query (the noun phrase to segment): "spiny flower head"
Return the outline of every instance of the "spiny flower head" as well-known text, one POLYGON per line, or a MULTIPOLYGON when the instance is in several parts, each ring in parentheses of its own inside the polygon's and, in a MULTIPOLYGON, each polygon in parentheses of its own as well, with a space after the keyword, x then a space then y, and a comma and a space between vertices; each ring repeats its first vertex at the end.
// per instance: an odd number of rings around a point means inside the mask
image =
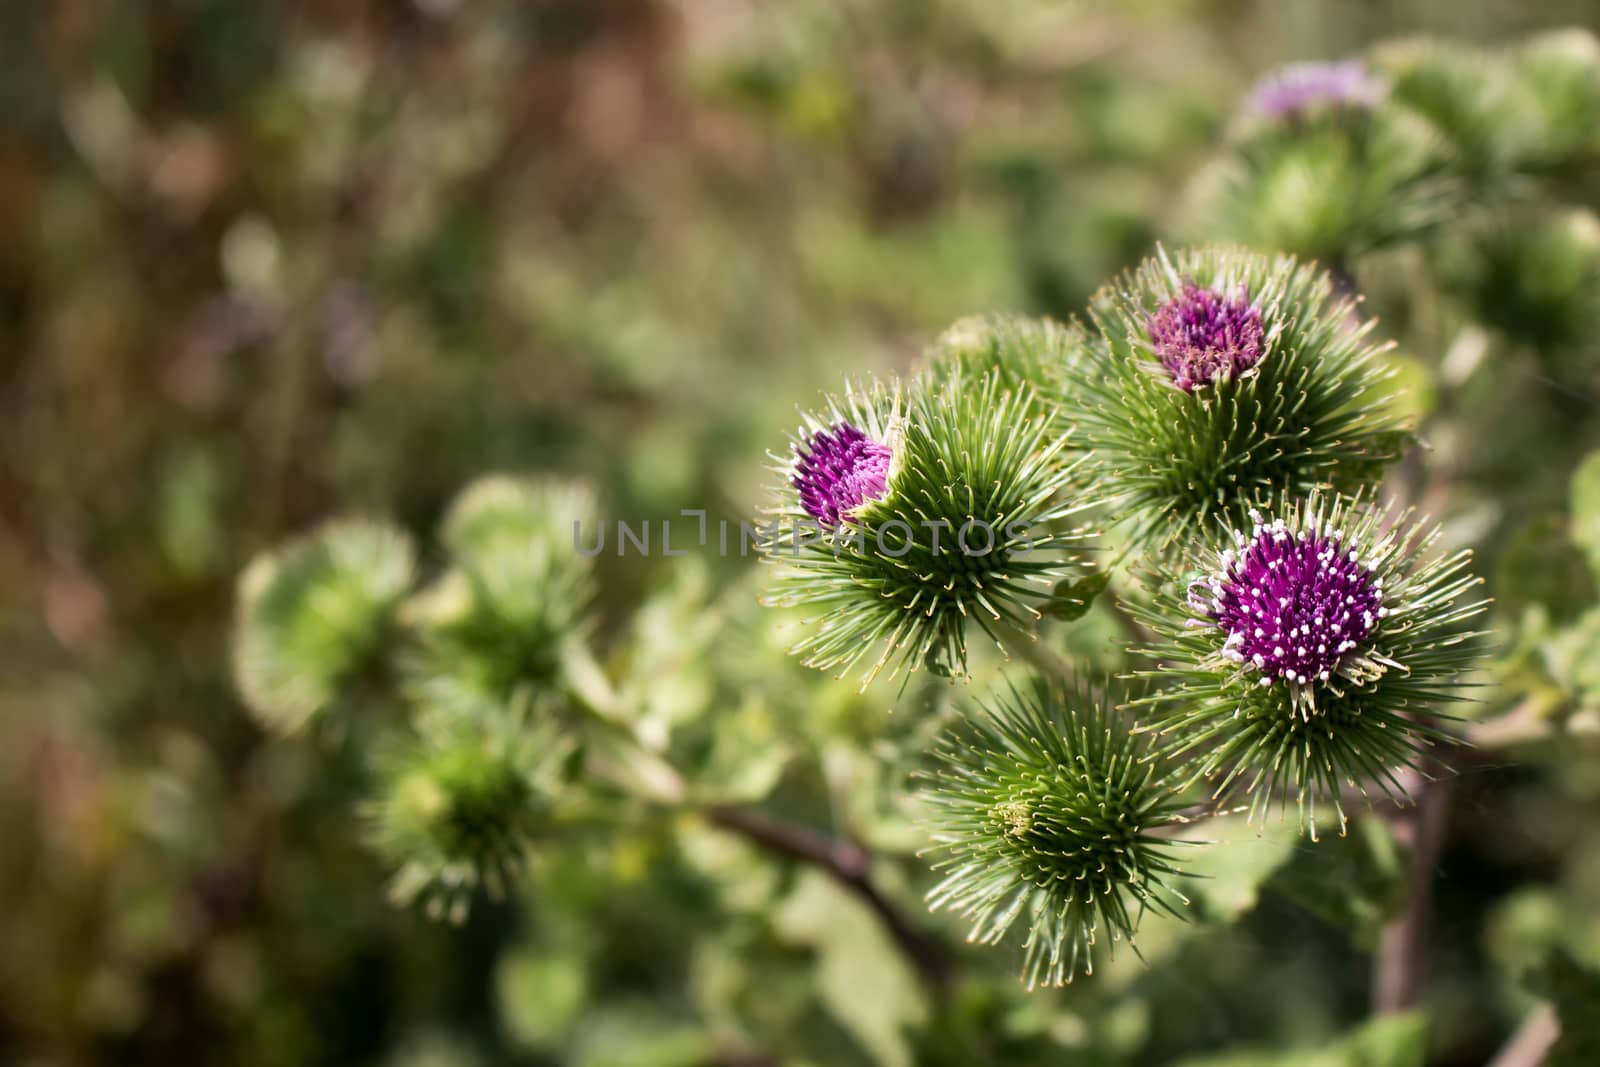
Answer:
POLYGON ((892 451, 887 445, 873 440, 850 422, 841 422, 830 428, 817 431, 795 446, 795 472, 791 480, 807 513, 826 527, 833 527, 863 503, 881 498, 886 491, 892 451))
POLYGON ((379 756, 379 792, 368 808, 370 838, 377 851, 395 867, 390 894, 402 906, 421 900, 431 917, 461 921, 479 888, 494 897, 502 894, 522 871, 528 847, 551 824, 555 769, 564 753, 553 732, 527 719, 520 702, 507 706, 484 703, 467 713, 460 707, 424 709, 415 735, 379 756))
POLYGON ((927 349, 919 376, 934 381, 961 376, 972 382, 991 372, 998 374, 1005 389, 1014 390, 1031 389, 1039 403, 1057 408, 1070 398, 1062 395, 1064 383, 1070 380, 1069 370, 1082 362, 1086 339, 1081 325, 1065 323, 1048 318, 1006 314, 986 314, 963 317, 946 328, 927 349))
POLYGON ((387 523, 347 518, 330 522, 281 548, 255 558, 239 579, 233 650, 234 675, 242 697, 261 723, 283 733, 296 732, 335 707, 379 654, 399 604, 413 581, 416 551, 407 533, 387 523))
POLYGON ((1336 674, 1358 680, 1369 666, 1362 654, 1388 610, 1382 606, 1382 578, 1352 550, 1346 550, 1337 531, 1290 530, 1281 517, 1264 526, 1259 513, 1253 510, 1254 533, 1237 548, 1222 551, 1219 572, 1190 585, 1188 603, 1199 614, 1194 625, 1216 627, 1225 637, 1220 654, 1259 676, 1259 684, 1307 684, 1314 678, 1327 683, 1336 674))
POLYGON ((1369 71, 1359 58, 1334 62, 1306 62, 1289 64, 1263 77, 1251 91, 1248 103, 1249 110, 1264 117, 1276 120, 1294 119, 1316 109, 1370 109, 1382 101, 1388 90, 1386 82, 1369 71))
POLYGON ((1072 385, 1081 433, 1075 443, 1094 454, 1095 476, 1136 538, 1163 552, 1218 516, 1241 524, 1250 501, 1286 491, 1302 495, 1321 485, 1351 490, 1369 483, 1407 440, 1388 389, 1396 371, 1380 360, 1386 347, 1370 341, 1372 322, 1354 322, 1352 301, 1336 297, 1329 277, 1310 265, 1230 247, 1216 246, 1157 256, 1097 295, 1090 310, 1099 333, 1072 385))
POLYGON ((1233 297, 1189 283, 1148 318, 1150 344, 1177 388, 1187 393, 1217 380, 1232 381, 1255 366, 1262 358, 1264 334, 1261 315, 1242 290, 1233 297))
POLYGON ((818 417, 808 415, 788 455, 774 455, 782 480, 761 535, 764 555, 782 568, 769 604, 819 609, 794 649, 811 665, 841 672, 875 652, 864 678, 869 681, 886 667, 915 669, 923 665, 946 675, 965 672, 969 623, 988 633, 1028 631, 1056 601, 1056 587, 1081 575, 1083 531, 1067 526, 1068 519, 1091 502, 1077 491, 1076 464, 1066 457, 1066 439, 1028 386, 1006 387, 997 367, 981 373, 956 367, 918 379, 907 391, 885 386, 849 390, 818 417), (848 454, 867 474, 855 480, 836 478, 834 483, 868 487, 858 504, 845 492, 822 508, 812 493, 821 439, 834 454, 848 454))
POLYGON ((1226 150, 1198 172, 1185 208, 1176 216, 1181 235, 1189 239, 1225 238, 1324 262, 1349 262, 1376 249, 1414 240, 1457 214, 1465 192, 1457 172, 1446 160, 1438 131, 1429 120, 1405 104, 1388 73, 1350 63, 1298 65, 1266 77, 1247 99, 1230 134, 1226 150))
POLYGON ((1487 606, 1470 592, 1480 583, 1469 572, 1470 553, 1436 554, 1439 529, 1372 506, 1316 494, 1303 503, 1281 499, 1250 531, 1229 531, 1184 563, 1207 576, 1180 584, 1169 574, 1153 576, 1151 602, 1131 608, 1162 641, 1151 651, 1159 664, 1143 674, 1169 687, 1137 702, 1157 709, 1151 727, 1163 737, 1169 756, 1187 755, 1221 798, 1237 787, 1247 794, 1256 817, 1294 791, 1304 823, 1311 823, 1319 796, 1332 802, 1342 821, 1341 788, 1403 793, 1394 772, 1405 765, 1419 769, 1430 745, 1447 737, 1434 722, 1443 706, 1458 700, 1482 648, 1467 624, 1487 606))
POLYGON ((551 480, 489 474, 461 490, 442 524, 441 538, 449 552, 450 567, 407 603, 403 616, 416 639, 404 662, 411 695, 426 704, 511 699, 519 689, 546 687, 556 679, 564 643, 585 635, 594 582, 589 561, 576 550, 574 526, 591 520, 595 507, 592 493, 582 486, 551 480))
POLYGON ((1178 821, 1179 804, 1164 772, 1090 691, 1069 692, 1043 685, 1025 694, 1014 692, 965 728, 945 735, 934 750, 940 767, 928 776, 937 869, 945 877, 928 895, 932 908, 951 908, 973 922, 970 940, 997 944, 1020 918, 1027 926, 1022 974, 1029 987, 1069 983, 1080 968, 1091 974, 1093 945, 1103 932, 1111 942, 1132 938, 1140 915, 1147 907, 1172 913, 1186 900, 1166 883, 1177 874, 1169 851, 1175 845, 1157 832, 1178 821))

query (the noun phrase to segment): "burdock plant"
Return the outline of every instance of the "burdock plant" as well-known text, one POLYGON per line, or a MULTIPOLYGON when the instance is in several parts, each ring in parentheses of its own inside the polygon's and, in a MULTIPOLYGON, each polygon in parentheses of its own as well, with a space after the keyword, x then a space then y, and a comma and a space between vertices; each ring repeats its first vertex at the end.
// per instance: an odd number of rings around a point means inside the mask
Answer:
POLYGON ((1159 572, 1150 602, 1137 610, 1143 622, 1164 640, 1152 651, 1158 664, 1144 673, 1168 686, 1145 700, 1169 758, 1186 758, 1219 799, 1240 790, 1257 817, 1294 794, 1304 823, 1312 825, 1319 796, 1331 803, 1344 825, 1342 789, 1366 793, 1368 785, 1401 799, 1409 792, 1395 773, 1405 767, 1424 769, 1431 747, 1448 739, 1440 723, 1441 710, 1457 701, 1480 649, 1469 624, 1487 605, 1469 594, 1480 582, 1468 572, 1469 553, 1436 554, 1439 529, 1368 504, 1314 495, 1308 502, 1283 501, 1267 516, 1252 510, 1248 527, 1219 534, 1185 560, 1183 580, 1170 570, 1159 572))
MULTIPOLYGON (((1407 770, 1423 771, 1478 652, 1466 555, 1437 555, 1438 531, 1374 506, 1376 481, 1410 435, 1394 413, 1393 371, 1341 279, 1289 257, 1212 246, 1155 257, 1096 297, 1088 328, 1007 316, 964 319, 942 335, 913 378, 848 387, 803 421, 775 462, 776 482, 759 540, 774 571, 768 602, 797 609, 795 650, 809 665, 839 673, 969 676, 986 645, 1030 665, 1000 700, 983 700, 937 742, 921 782, 936 881, 928 903, 964 917, 974 942, 1020 939, 1025 983, 1057 986, 1091 970, 1102 947, 1132 941, 1147 913, 1186 914, 1179 829, 1242 796, 1257 819, 1292 795, 1312 832, 1319 803, 1344 812, 1343 791, 1405 794, 1407 770), (1100 614, 1101 634, 1120 632, 1141 691, 1118 709, 1081 682, 1085 642, 1046 651, 1043 623, 1076 621, 1129 558, 1146 577, 1100 614), (1085 513, 1110 523, 1118 556, 1091 567, 1085 513)), ((725 795, 674 723, 650 717, 638 695, 658 685, 709 704, 741 686, 709 665, 675 666, 629 646, 652 631, 591 651, 593 572, 572 538, 572 523, 593 516, 592 497, 558 482, 491 477, 467 488, 448 511, 422 592, 406 597, 415 564, 409 542, 384 528, 335 526, 247 571, 240 610, 238 673, 245 696, 289 724, 316 715, 392 632, 396 721, 375 762, 369 838, 393 872, 393 896, 459 919, 477 892, 501 892, 576 809, 614 815, 690 816, 824 869, 867 903, 920 967, 941 955, 874 885, 863 858, 767 816, 707 799, 725 795)), ((1370 107, 1376 90, 1350 70, 1303 72, 1274 89, 1279 122, 1370 107)), ((706 633, 724 623, 707 607, 706 633)))
POLYGON ((777 456, 780 483, 765 544, 767 557, 783 569, 771 602, 816 610, 794 650, 813 666, 843 672, 875 652, 865 673, 867 681, 885 669, 929 667, 941 674, 965 672, 969 625, 1001 645, 1031 638, 1034 623, 1073 595, 1071 582, 1085 574, 1084 533, 1071 519, 1093 503, 1075 477, 1079 463, 1068 456, 1067 441, 1025 383, 1008 388, 998 368, 971 372, 958 368, 947 374, 926 377, 904 392, 885 386, 849 390, 817 416, 807 415, 786 456, 777 456))
POLYGON ((1362 488, 1396 455, 1406 435, 1388 407, 1387 386, 1393 375, 1380 358, 1386 347, 1371 340, 1372 323, 1355 321, 1352 301, 1338 295, 1330 278, 1314 266, 1234 248, 1214 247, 1171 255, 1164 252, 1097 295, 1091 311, 1099 332, 1077 382, 1076 415, 1084 431, 1079 444, 1095 454, 1097 475, 1115 514, 1127 520, 1136 538, 1162 548, 1177 544, 1218 517, 1238 523, 1251 500, 1282 492, 1303 495, 1322 485, 1344 490, 1362 488))

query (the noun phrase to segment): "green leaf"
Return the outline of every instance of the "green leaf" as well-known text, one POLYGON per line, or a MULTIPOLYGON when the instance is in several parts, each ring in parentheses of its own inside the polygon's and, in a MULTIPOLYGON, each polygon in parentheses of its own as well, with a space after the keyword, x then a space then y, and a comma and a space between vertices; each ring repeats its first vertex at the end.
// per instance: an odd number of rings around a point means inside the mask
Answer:
POLYGON ((1555 950, 1531 983, 1552 1001, 1560 1022, 1561 1033, 1545 1060, 1545 1067, 1588 1067, 1600 1061, 1600 1014, 1595 1009, 1600 1003, 1600 971, 1581 963, 1564 950, 1555 950))
POLYGON ((1234 921, 1257 904, 1263 884, 1288 861, 1303 838, 1295 822, 1276 821, 1261 829, 1248 825, 1244 814, 1236 814, 1208 820, 1180 838, 1208 842, 1183 857, 1182 870, 1189 878, 1182 888, 1191 899, 1196 917, 1205 922, 1224 924, 1234 921))
POLYGON ((1353 819, 1348 835, 1324 841, 1316 848, 1295 850, 1290 860, 1269 879, 1268 888, 1285 894, 1301 906, 1351 931, 1358 945, 1371 948, 1383 923, 1403 906, 1406 893, 1406 871, 1401 852, 1386 821, 1375 816, 1353 819))
POLYGON ((926 1021, 928 1010, 919 984, 883 931, 881 923, 855 898, 824 874, 810 869, 799 875, 794 889, 773 918, 779 933, 788 940, 817 951, 817 983, 823 1006, 872 1058, 884 1067, 913 1067, 906 1029, 926 1021))
POLYGON ((1056 584, 1049 599, 1039 606, 1044 615, 1066 621, 1076 621, 1086 615, 1096 598, 1107 589, 1111 578, 1110 571, 1102 571, 1077 580, 1064 580, 1056 584))
POLYGON ((1586 705, 1600 703, 1600 658, 1592 654, 1600 639, 1600 608, 1592 608, 1579 617, 1567 628, 1556 634, 1544 643, 1545 664, 1553 681, 1566 692, 1576 696, 1586 705))
POLYGON ((1579 466, 1573 476, 1571 485, 1572 539, 1587 555, 1589 565, 1596 579, 1600 581, 1600 451, 1588 456, 1579 466))
POLYGON ((559 1041, 575 1023, 587 997, 587 976, 581 962, 573 956, 519 952, 503 958, 496 973, 496 993, 501 1016, 512 1041, 531 1048, 549 1047, 559 1041))
POLYGON ((1427 1046, 1426 1019, 1419 1012, 1378 1017, 1333 1043, 1270 1051, 1238 1051, 1183 1060, 1178 1067, 1423 1067, 1427 1046))

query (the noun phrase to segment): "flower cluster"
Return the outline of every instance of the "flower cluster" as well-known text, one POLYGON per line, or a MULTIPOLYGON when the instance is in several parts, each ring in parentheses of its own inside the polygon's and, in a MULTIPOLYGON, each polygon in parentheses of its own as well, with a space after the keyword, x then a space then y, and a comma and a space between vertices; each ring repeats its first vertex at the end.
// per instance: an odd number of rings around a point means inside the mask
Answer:
POLYGON ((235 622, 234 673, 241 695, 261 723, 283 734, 299 731, 358 694, 362 677, 375 660, 412 581, 416 560, 415 548, 405 532, 378 521, 349 519, 333 522, 253 561, 240 577, 235 622))
POLYGON ((1207 248, 1156 257, 1097 296, 1090 311, 1099 330, 1075 383, 1078 444, 1094 454, 1098 480, 1138 538, 1161 549, 1178 544, 1216 516, 1239 524, 1252 501, 1286 492, 1302 496, 1320 486, 1359 490, 1396 456, 1407 435, 1387 402, 1392 371, 1379 359, 1385 348, 1369 340, 1372 323, 1354 321, 1351 301, 1337 296, 1330 278, 1310 265, 1233 248, 1207 248))
POLYGON ((389 893, 398 904, 421 902, 431 916, 457 922, 465 919, 473 893, 480 889, 497 898, 522 870, 530 844, 547 829, 555 800, 554 771, 564 752, 547 725, 528 721, 521 702, 508 706, 486 702, 465 715, 459 709, 435 709, 422 717, 415 734, 389 747, 378 760, 379 791, 367 809, 368 835, 374 847, 394 868, 389 893))
POLYGON ((928 667, 941 674, 965 672, 969 624, 1001 643, 1017 635, 1029 641, 1034 625, 1059 602, 1074 601, 1073 583, 1085 573, 1084 532, 1069 521, 1092 504, 1051 412, 1028 387, 1007 388, 997 366, 984 371, 958 366, 920 380, 904 393, 884 387, 850 391, 820 416, 807 416, 787 455, 774 456, 783 481, 771 512, 773 530, 764 545, 767 558, 783 568, 771 604, 821 609, 794 648, 810 665, 843 672, 876 650, 864 677, 869 681, 884 669, 928 667))

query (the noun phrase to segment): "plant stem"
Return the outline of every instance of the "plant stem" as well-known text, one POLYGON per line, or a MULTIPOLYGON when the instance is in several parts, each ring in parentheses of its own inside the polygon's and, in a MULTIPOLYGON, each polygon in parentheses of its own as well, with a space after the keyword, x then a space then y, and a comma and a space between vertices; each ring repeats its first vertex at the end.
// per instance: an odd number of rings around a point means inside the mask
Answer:
MULTIPOLYGON (((954 970, 942 944, 919 930, 870 880, 871 854, 859 844, 831 839, 805 828, 788 824, 752 808, 711 804, 700 811, 710 824, 737 833, 769 852, 818 867, 866 903, 926 983, 941 996, 953 986, 954 970)), ((607 769, 614 783, 668 809, 679 808, 691 801, 691 785, 666 757, 644 744, 605 673, 581 645, 569 649, 565 659, 571 700, 600 727, 615 766, 607 769)))
POLYGON ((1544 1003, 1529 1013, 1517 1030, 1489 1063, 1488 1067, 1540 1067, 1545 1061, 1549 1052, 1561 1033, 1560 1021, 1551 1005, 1544 1003))
POLYGON ((863 901, 874 912, 926 984, 939 996, 951 990, 955 975, 952 963, 942 943, 916 928, 899 909, 880 892, 869 879, 872 855, 857 843, 832 839, 804 828, 780 822, 758 811, 740 807, 714 806, 703 810, 708 822, 738 834, 772 852, 818 867, 863 901))
POLYGON ((1550 734, 1549 714, 1555 701, 1550 698, 1535 695, 1527 697, 1508 711, 1493 718, 1470 724, 1465 732, 1466 739, 1473 747, 1481 749, 1494 749, 1543 738, 1550 734))
POLYGON ((1417 1002, 1428 951, 1428 928, 1431 920, 1434 871, 1444 840, 1450 795, 1449 779, 1431 780, 1409 767, 1400 777, 1407 793, 1416 798, 1413 806, 1395 813, 1390 820, 1397 841, 1410 847, 1409 890, 1405 912, 1387 924, 1381 932, 1373 970, 1373 1011, 1380 1015, 1406 1011, 1417 1002))

